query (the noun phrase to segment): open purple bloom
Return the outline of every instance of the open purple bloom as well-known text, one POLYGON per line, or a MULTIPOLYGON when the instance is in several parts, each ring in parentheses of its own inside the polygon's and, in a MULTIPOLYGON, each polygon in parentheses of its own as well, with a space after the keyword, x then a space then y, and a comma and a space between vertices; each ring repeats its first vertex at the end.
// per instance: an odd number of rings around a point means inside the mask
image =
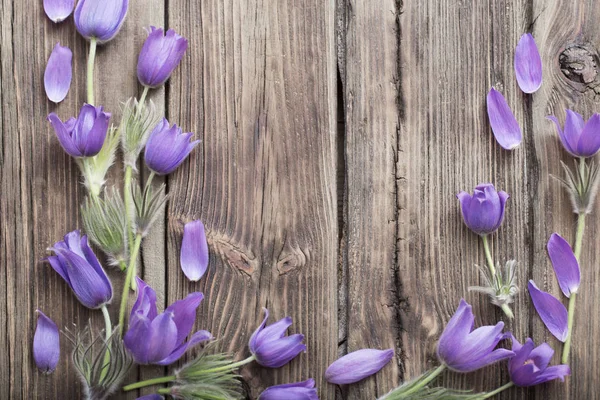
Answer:
POLYGON ((87 235, 81 236, 80 231, 76 230, 64 235, 64 241, 57 242, 51 249, 56 255, 47 257, 47 259, 52 267, 66 282, 70 286, 78 300, 85 306, 91 309, 99 308, 111 301, 113 293, 111 283, 107 275, 101 266, 96 256, 88 245, 87 235))
POLYGON ((278 368, 286 364, 294 358, 300 353, 306 350, 306 346, 302 343, 304 339, 304 335, 300 334, 294 334, 289 336, 285 336, 287 330, 292 324, 292 318, 286 317, 268 326, 265 326, 269 316, 268 310, 264 307, 265 318, 261 324, 252 335, 249 342, 249 348, 258 363, 265 367, 278 368))
POLYGON ((350 353, 340 358, 331 364, 327 369, 325 373, 325 377, 328 382, 336 384, 348 384, 357 382, 376 373, 384 367, 394 357, 394 349, 383 350, 371 349, 362 349, 350 353))
POLYGON ((514 356, 514 352, 501 348, 495 349, 498 343, 506 337, 502 332, 504 324, 501 320, 494 326, 483 326, 474 330, 474 317, 471 306, 462 298, 458 308, 448 323, 439 340, 437 351, 438 359, 450 369, 457 372, 471 372, 491 364, 514 356))
POLYGON ((43 3, 44 10, 49 19, 56 23, 64 21, 72 12, 75 5, 75 0, 44 0, 43 3))
POLYGON ((56 103, 61 102, 65 98, 69 91, 72 78, 72 52, 68 47, 64 47, 57 43, 50 56, 44 74, 44 86, 48 99, 56 103))
POLYGON ((497 142, 502 147, 507 150, 511 150, 518 146, 522 140, 522 134, 521 129, 513 113, 507 103, 503 95, 492 87, 487 96, 487 109, 490 125, 497 142))
POLYGON ((200 141, 198 140, 190 142, 192 133, 182 133, 182 130, 176 124, 170 127, 167 119, 163 118, 154 129, 151 133, 147 142, 145 152, 145 160, 148 167, 154 172, 159 175, 166 175, 174 171, 185 159, 193 149, 200 141))
POLYGON ((76 27, 80 34, 88 40, 93 37, 97 39, 99 43, 104 43, 109 41, 115 37, 121 28, 127 13, 129 0, 79 0, 75 9, 74 18, 76 27))
POLYGON ((570 375, 571 371, 568 365, 564 365, 548 366, 554 353, 553 349, 546 343, 543 343, 536 348, 532 339, 528 338, 522 346, 513 336, 512 338, 512 349, 515 355, 509 362, 509 372, 512 382, 516 385, 522 387, 532 386, 547 382, 552 380, 559 379, 563 382, 565 376, 570 375))
POLYGON ((205 341, 212 339, 212 335, 207 331, 202 330, 192 334, 187 342, 186 339, 190 333, 195 321, 197 309, 203 298, 203 294, 199 292, 190 293, 185 299, 177 301, 170 306, 162 313, 158 314, 156 303, 156 292, 143 281, 136 277, 138 290, 138 297, 132 309, 129 322, 129 328, 123 339, 125 346, 138 364, 149 364, 168 365, 176 361, 191 347, 205 341))
POLYGON ((180 62, 187 48, 188 44, 187 40, 176 33, 173 29, 169 29, 165 36, 163 28, 157 28, 152 26, 149 31, 149 35, 143 46, 138 59, 137 70, 138 79, 142 85, 153 88, 163 85, 180 62))
POLYGON ((272 386, 263 391, 259 396, 257 400, 319 400, 315 386, 315 382, 312 378, 307 380, 300 382, 272 386))
POLYGON ((568 313, 566 308, 560 301, 550 294, 539 289, 531 279, 528 285, 529 292, 534 306, 540 317, 548 329, 556 338, 562 342, 566 341, 568 330, 568 313))
POLYGON ((506 200, 510 197, 507 193, 503 191, 497 192, 492 183, 484 183, 476 186, 472 195, 463 191, 456 196, 460 201, 463 218, 465 223, 471 230, 480 235, 486 235, 495 232, 500 226, 503 220, 506 200))
POLYGON ((111 114, 103 111, 103 107, 95 107, 88 104, 84 104, 77 119, 71 118, 63 123, 55 113, 49 114, 47 119, 51 122, 61 145, 66 152, 74 157, 89 157, 97 155, 100 151, 104 143, 108 130, 111 114))
POLYGON ((36 365, 42 372, 48 374, 54 371, 60 359, 60 349, 59 332, 55 323, 40 310, 35 310, 38 314, 37 325, 34 336, 33 343, 33 354, 36 365))
POLYGON ((522 35, 516 48, 514 60, 514 65, 517 81, 522 91, 526 93, 534 93, 541 87, 542 81, 542 63, 540 55, 533 36, 529 33, 522 35))
POLYGON ((578 262, 568 242, 557 233, 553 233, 548 241, 547 246, 548 252, 558 281, 561 289, 566 297, 570 297, 571 293, 576 293, 580 284, 580 270, 578 262))
POLYGON ((199 219, 185 224, 180 259, 181 267, 186 277, 192 281, 198 281, 205 273, 208 267, 209 257, 208 245, 203 224, 199 219))
POLYGON ((547 118, 554 122, 562 144, 566 151, 576 157, 593 157, 600 149, 600 115, 595 113, 585 122, 581 115, 573 111, 567 109, 564 129, 562 129, 558 120, 555 116, 548 116, 547 118))

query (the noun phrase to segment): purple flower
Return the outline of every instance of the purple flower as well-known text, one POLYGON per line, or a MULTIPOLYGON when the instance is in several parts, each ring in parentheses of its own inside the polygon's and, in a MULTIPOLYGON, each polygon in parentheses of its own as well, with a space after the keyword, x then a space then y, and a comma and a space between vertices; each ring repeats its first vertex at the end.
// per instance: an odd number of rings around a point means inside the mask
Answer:
POLYGON ((67 153, 74 157, 89 157, 97 155, 100 151, 104 143, 107 134, 109 122, 111 114, 103 111, 103 107, 95 107, 88 104, 84 104, 77 119, 71 118, 63 123, 55 113, 49 114, 47 119, 51 122, 56 133, 57 137, 63 148, 67 153))
POLYGON ((187 48, 188 44, 187 40, 176 33, 173 29, 169 29, 165 36, 163 28, 156 28, 152 26, 149 31, 149 35, 144 44, 140 53, 138 61, 137 70, 138 78, 142 85, 153 88, 163 85, 180 62, 187 48))
POLYGON ((185 224, 180 259, 181 267, 186 277, 191 281, 198 281, 205 273, 207 269, 209 260, 208 245, 203 224, 199 219, 185 224))
POLYGON ((265 327, 269 314, 268 309, 264 308, 265 318, 261 324, 252 335, 249 342, 249 348, 258 363, 265 367, 278 368, 288 363, 301 352, 306 351, 306 346, 302 343, 304 339, 304 335, 300 334, 294 334, 289 336, 285 336, 287 330, 292 324, 292 318, 286 317, 266 327, 265 327))
POLYGON ((99 43, 104 43, 109 41, 115 37, 119 31, 123 23, 127 13, 129 0, 79 0, 75 9, 74 18, 76 27, 80 34, 87 39, 96 38, 99 43))
POLYGON ((75 4, 75 0, 44 0, 43 3, 44 10, 49 19, 56 23, 64 21, 72 12, 75 4))
POLYGON ((145 160, 148 167, 154 172, 159 175, 165 175, 170 173, 176 169, 185 159, 196 145, 200 142, 199 140, 190 142, 192 133, 182 133, 182 130, 175 124, 171 129, 168 122, 164 117, 150 134, 145 151, 145 160))
POLYGON ((461 204, 463 218, 465 223, 471 230, 480 235, 486 235, 495 232, 500 226, 503 220, 506 200, 510 197, 507 193, 503 191, 497 192, 492 183, 484 183, 476 186, 472 196, 464 191, 458 194, 457 197, 461 204))
POLYGON ((62 47, 58 42, 50 55, 44 74, 44 83, 45 89, 48 99, 56 103, 61 102, 66 96, 69 90, 72 78, 72 51, 67 47, 62 47))
POLYGON ((164 397, 158 394, 149 394, 151 395, 146 395, 138 398, 135 400, 164 400, 164 397))
POLYGON ((357 382, 376 373, 384 367, 394 356, 394 349, 383 350, 371 349, 362 349, 350 353, 340 358, 331 364, 327 369, 325 373, 325 377, 328 382, 336 384, 348 384, 357 382))
POLYGON ((570 297, 571 293, 576 293, 580 284, 580 270, 578 262, 569 244, 566 240, 556 233, 553 233, 550 238, 547 244, 548 252, 558 281, 561 289, 566 297, 570 297))
POLYGON ((33 343, 33 353, 36 366, 43 372, 48 374, 54 371, 59 361, 60 355, 59 331, 55 323, 42 312, 39 310, 35 310, 38 314, 37 325, 34 336, 33 343))
POLYGON ((458 308, 448 323, 439 340, 437 351, 438 359, 450 369, 459 372, 470 372, 502 360, 514 356, 514 352, 501 348, 495 349, 498 343, 506 337, 502 332, 505 323, 500 321, 494 326, 483 326, 472 331, 474 324, 474 317, 471 306, 462 298, 458 308))
POLYGON ((522 35, 516 48, 514 60, 514 65, 517 81, 522 91, 526 93, 534 93, 541 87, 542 81, 542 63, 540 55, 534 39, 532 35, 528 33, 522 35))
POLYGON ((507 150, 511 150, 518 146, 522 140, 522 133, 519 125, 505 99, 501 93, 492 88, 487 95, 487 109, 490 125, 496 139, 500 146, 507 150))
POLYGON ((546 343, 543 343, 539 346, 534 348, 535 345, 532 339, 528 338, 522 346, 513 336, 512 338, 512 349, 515 355, 509 362, 509 373, 512 381, 515 385, 523 387, 532 386, 536 385, 557 379, 564 381, 564 376, 571 374, 570 369, 568 365, 564 365, 548 366, 548 365, 555 351, 546 343))
POLYGON ((195 321, 196 311, 203 298, 203 294, 199 292, 189 294, 185 299, 177 301, 170 306, 162 313, 158 314, 156 303, 156 292, 143 281, 136 277, 138 289, 138 297, 132 309, 129 322, 129 328, 123 339, 125 345, 138 364, 150 364, 167 365, 176 361, 191 347, 202 342, 212 339, 212 335, 207 331, 201 330, 190 336, 189 341, 185 341, 190 333, 195 321))
POLYGON ((580 114, 567 109, 564 130, 561 127, 556 116, 548 116, 547 118, 555 123, 559 136, 565 150, 575 157, 590 157, 595 155, 600 149, 600 115, 595 113, 586 123, 580 114))
POLYGON ((67 283, 71 288, 78 299, 84 306, 93 309, 99 308, 111 301, 113 295, 111 282, 99 262, 96 256, 88 245, 87 235, 81 236, 80 231, 76 230, 64 236, 64 241, 57 242, 50 250, 54 251, 55 255, 47 257, 47 259, 53 268, 67 283))
POLYGON ((529 292, 534 306, 540 317, 548 329, 556 338, 562 342, 566 341, 568 330, 568 313, 565 307, 560 301, 550 294, 542 291, 538 289, 533 280, 530 280, 528 286, 529 292))
POLYGON ((272 386, 263 391, 259 396, 258 400, 319 400, 315 386, 315 382, 312 378, 307 380, 300 382, 272 386))

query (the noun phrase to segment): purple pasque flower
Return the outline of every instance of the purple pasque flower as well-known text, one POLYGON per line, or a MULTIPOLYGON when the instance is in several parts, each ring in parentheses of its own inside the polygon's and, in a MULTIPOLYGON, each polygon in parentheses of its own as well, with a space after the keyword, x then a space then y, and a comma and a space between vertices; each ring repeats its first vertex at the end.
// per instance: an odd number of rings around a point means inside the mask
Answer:
POLYGON ((158 394, 150 394, 138 398, 135 400, 164 400, 164 396, 162 396, 158 394))
POLYGON ((207 331, 203 330, 196 332, 187 339, 195 322, 196 311, 203 298, 203 294, 199 292, 190 293, 185 299, 177 301, 170 306, 162 313, 158 314, 156 303, 156 292, 143 281, 136 277, 138 290, 137 300, 132 309, 129 322, 129 328, 123 339, 125 346, 132 355, 137 364, 149 364, 168 365, 176 361, 191 347, 205 341, 212 339, 212 335, 207 331))
POLYGON ((514 60, 514 65, 517 81, 522 91, 526 93, 534 93, 541 87, 542 81, 542 61, 537 46, 533 37, 530 33, 522 35, 516 48, 514 60))
POLYGON ((129 0, 79 0, 75 9, 74 18, 76 27, 80 34, 87 39, 96 38, 99 43, 104 43, 109 41, 115 37, 121 28, 127 13, 129 0))
POLYGON ((532 339, 528 338, 522 346, 511 334, 512 340, 512 350, 516 355, 509 360, 509 373, 512 381, 516 386, 525 387, 536 385, 557 379, 564 381, 564 377, 571 374, 569 365, 562 365, 548 366, 555 351, 545 342, 536 347, 532 339))
POLYGON ((557 299, 549 293, 541 291, 535 284, 533 280, 529 280, 528 287, 533 304, 540 317, 548 329, 556 338, 564 343, 568 335, 568 312, 564 305, 557 299))
POLYGON ((312 378, 305 381, 278 385, 267 388, 259 395, 258 400, 319 400, 315 386, 315 382, 312 378))
POLYGON ((181 249, 180 262, 182 270, 187 278, 191 281, 198 281, 205 273, 208 267, 209 257, 208 244, 203 223, 199 220, 195 220, 184 225, 184 231, 181 249))
POLYGON ((49 19, 56 23, 62 22, 64 20, 71 14, 75 5, 75 0, 44 0, 43 3, 44 10, 49 19))
POLYGON ((566 151, 576 157, 593 157, 600 149, 600 115, 595 113, 585 122, 581 115, 567 108, 564 129, 562 129, 558 120, 555 116, 548 116, 547 118, 554 122, 562 144, 566 151))
POLYGON ((78 299, 83 305, 91 309, 97 309, 111 302, 113 293, 111 283, 106 273, 101 266, 96 256, 89 246, 87 236, 85 235, 81 236, 80 231, 76 230, 65 235, 64 240, 56 243, 50 249, 56 254, 47 258, 52 267, 67 283, 71 288, 78 299))
POLYGON ((59 332, 55 323, 40 310, 35 310, 38 314, 37 324, 33 341, 33 354, 36 365, 42 372, 48 374, 54 371, 60 359, 60 349, 59 332))
POLYGON ((74 157, 91 157, 97 155, 102 148, 107 134, 111 114, 103 111, 103 106, 96 107, 84 103, 76 120, 73 117, 63 123, 55 113, 49 114, 47 118, 51 123, 56 133, 58 140, 65 151, 70 155, 74 157))
POLYGON ((151 26, 149 30, 149 34, 143 46, 138 59, 137 70, 138 79, 142 85, 152 88, 158 87, 164 84, 181 60, 188 46, 188 41, 183 37, 177 34, 173 29, 169 29, 165 35, 163 29, 151 26))
POLYGON ((483 326, 474 330, 474 317, 471 306, 462 298, 459 307, 446 326, 439 340, 437 351, 438 359, 450 369, 457 372, 471 372, 491 364, 514 356, 514 352, 501 348, 495 349, 498 343, 506 337, 502 332, 504 324, 501 320, 494 326, 483 326))
POLYGON ((580 267, 571 247, 568 242, 557 233, 553 233, 550 238, 547 244, 547 249, 559 284, 562 291, 566 297, 570 297, 571 293, 576 293, 579 287, 581 278, 580 275, 580 267))
POLYGON ((182 133, 182 130, 175 124, 171 128, 167 119, 163 118, 154 129, 151 133, 146 144, 145 155, 145 161, 148 167, 154 172, 159 175, 166 175, 174 171, 185 159, 193 149, 200 141, 198 140, 190 142, 192 133, 182 133))
POLYGON ((484 183, 476 186, 472 195, 464 191, 459 193, 457 197, 460 201, 462 213, 465 224, 473 231, 479 235, 486 235, 495 232, 500 226, 503 220, 506 200, 510 197, 507 193, 503 191, 497 192, 492 183, 484 183))
POLYGON ((55 103, 58 103, 64 100, 69 91, 72 78, 72 52, 68 47, 64 47, 57 43, 54 48, 49 58, 44 75, 44 86, 48 99, 55 103))
POLYGON ((490 124, 495 138, 500 146, 507 150, 511 150, 518 146, 522 140, 522 134, 521 129, 513 113, 507 103, 503 95, 492 87, 487 96, 487 111, 490 124))
POLYGON ((394 357, 394 349, 383 350, 371 349, 362 349, 350 353, 340 358, 331 364, 327 369, 325 373, 325 377, 328 382, 336 384, 348 384, 357 382, 376 373, 384 367, 394 357))
POLYGON ((268 326, 265 326, 269 316, 268 310, 264 307, 265 318, 261 324, 252 335, 249 342, 249 348, 258 363, 265 367, 278 368, 286 364, 294 358, 300 353, 306 350, 306 345, 302 343, 304 339, 304 335, 300 334, 294 334, 289 336, 285 336, 287 330, 292 324, 292 318, 286 317, 268 326))

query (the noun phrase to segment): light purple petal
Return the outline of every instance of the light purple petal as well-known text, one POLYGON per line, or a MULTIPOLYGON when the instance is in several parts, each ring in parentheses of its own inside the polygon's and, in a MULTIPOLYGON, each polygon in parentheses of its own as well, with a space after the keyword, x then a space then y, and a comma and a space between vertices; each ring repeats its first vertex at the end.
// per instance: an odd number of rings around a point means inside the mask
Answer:
POLYGON ((376 373, 384 367, 394 357, 394 349, 385 350, 369 349, 362 349, 348 354, 333 362, 327 369, 325 373, 325 377, 328 382, 336 384, 347 384, 357 382, 376 373))
POLYGON ((259 343, 257 343, 259 334, 263 330, 265 326, 269 316, 269 312, 267 308, 263 308, 263 313, 264 311, 265 316, 262 322, 259 326, 253 333, 249 341, 249 348, 252 353, 255 353, 256 349, 257 348, 259 343))
POLYGON ((488 94, 487 99, 487 110, 491 128, 497 141, 504 149, 511 150, 518 146, 522 140, 522 133, 519 125, 505 99, 501 93, 492 88, 488 94))
POLYGON ((42 372, 48 374, 54 371, 60 359, 60 347, 59 332, 55 323, 42 312, 39 310, 35 310, 38 314, 37 325, 34 336, 33 343, 33 354, 36 365, 42 372))
POLYGON ((529 358, 534 361, 535 365, 541 370, 546 369, 552 358, 554 351, 547 343, 542 343, 542 344, 533 349, 529 354, 529 358))
POLYGON ((515 356, 509 360, 509 370, 513 370, 522 367, 529 358, 530 353, 534 349, 535 345, 532 339, 528 338, 522 346, 511 334, 512 346, 512 350, 515 354, 515 356))
POLYGON ((288 328, 292 325, 292 321, 291 317, 286 317, 264 328, 257 337, 254 344, 255 347, 259 347, 263 342, 268 341, 276 340, 282 338, 285 334, 288 328))
POLYGON ((121 28, 127 13, 129 0, 79 0, 75 9, 74 18, 75 24, 81 35, 88 39, 93 37, 97 38, 100 44, 104 43, 114 38, 121 28))
POLYGON ((167 365, 171 364, 179 359, 187 350, 200 343, 213 339, 212 333, 202 330, 197 332, 192 335, 189 341, 185 342, 180 345, 169 355, 164 359, 155 364, 162 365, 167 365))
POLYGON ((74 157, 80 157, 83 155, 82 153, 73 140, 71 134, 74 127, 73 125, 75 121, 70 119, 67 124, 62 122, 58 116, 54 112, 48 115, 47 119, 52 125, 55 131, 57 137, 61 145, 66 152, 70 155, 74 157))
POLYGON ((471 359, 465 362, 458 365, 453 366, 449 366, 449 368, 455 371, 465 373, 475 371, 482 368, 492 364, 503 360, 508 359, 514 356, 514 352, 503 348, 499 348, 481 358, 477 358, 471 359))
POLYGON ((568 329, 568 313, 564 305, 557 299, 551 295, 538 289, 533 280, 530 280, 528 286, 530 295, 533 303, 540 317, 546 326, 553 335, 562 342, 566 341, 568 329))
POLYGON ((196 311, 204 297, 201 292, 195 292, 190 294, 184 299, 176 301, 164 311, 167 312, 172 313, 174 322, 175 322, 178 331, 176 344, 180 345, 189 334, 194 324, 196 316, 196 311))
POLYGON ((75 0, 44 0, 43 3, 44 10, 49 19, 56 23, 64 21, 68 17, 69 17, 73 10, 75 5, 75 0))
POLYGON ((143 46, 138 59, 137 72, 139 81, 145 86, 154 88, 164 84, 181 60, 187 48, 187 40, 178 34, 174 30, 169 29, 165 36, 163 28, 150 27, 149 34, 143 46))
POLYGON ((72 52, 68 47, 64 47, 57 43, 50 56, 44 74, 44 83, 46 94, 49 100, 55 103, 58 103, 64 100, 68 93, 72 78, 72 52))
POLYGON ((155 291, 141 279, 138 277, 136 277, 137 289, 137 298, 135 303, 131 311, 131 319, 136 313, 140 313, 146 317, 150 320, 152 320, 157 316, 156 295, 155 291))
POLYGON ((307 381, 272 386, 263 391, 259 396, 258 400, 319 400, 315 387, 314 389, 315 383, 313 379, 305 380, 307 381))
POLYGON ((564 377, 571 375, 571 371, 569 365, 559 365, 553 366, 546 368, 544 372, 538 375, 534 383, 532 384, 536 385, 557 379, 564 381, 564 377))
POLYGON ((302 352, 306 352, 306 346, 302 342, 304 339, 304 335, 300 334, 295 334, 276 340, 262 343, 255 351, 256 360, 260 365, 271 368, 277 368, 281 367, 289 362, 302 352))
POLYGON ((453 359, 456 353, 460 350, 457 341, 461 342, 469 334, 473 327, 474 321, 474 316, 472 312, 472 307, 463 299, 461 299, 459 306, 452 317, 447 324, 439 340, 438 344, 437 353, 440 360, 445 362, 446 359, 453 359))
POLYGON ((158 394, 149 394, 151 395, 146 395, 138 398, 135 400, 164 400, 164 397, 158 394))
POLYGON ((148 359, 150 354, 149 349, 150 343, 148 339, 151 332, 151 321, 140 312, 139 312, 130 316, 129 326, 127 331, 123 338, 123 343, 132 355, 137 364, 147 364, 152 362, 154 360, 148 359))
POLYGON ((522 91, 526 93, 534 93, 541 87, 542 81, 542 63, 540 55, 534 39, 532 35, 528 33, 521 36, 515 51, 514 65, 517 81, 522 91))
POLYGON ((182 270, 187 278, 191 281, 198 281, 205 273, 207 269, 209 261, 209 255, 207 239, 205 233, 204 225, 199 219, 185 224, 181 250, 180 261, 182 270))
POLYGON ((172 353, 177 346, 177 327, 173 319, 173 314, 169 312, 165 312, 160 314, 151 322, 150 327, 149 334, 145 339, 149 342, 148 349, 148 359, 150 363, 157 363, 164 359, 172 353))
POLYGON ((579 139, 585 123, 582 115, 571 110, 567 109, 565 123, 563 131, 564 138, 564 142, 567 142, 569 146, 568 147, 573 150, 574 154, 577 155, 579 139))
POLYGON ((595 113, 588 120, 585 124, 581 132, 577 146, 577 154, 584 157, 590 157, 596 154, 600 149, 600 115, 595 113))
POLYGON ((569 244, 566 240, 556 233, 553 233, 550 238, 547 244, 547 248, 557 279, 562 291, 566 297, 570 297, 571 293, 577 292, 580 282, 580 270, 578 262, 569 244))

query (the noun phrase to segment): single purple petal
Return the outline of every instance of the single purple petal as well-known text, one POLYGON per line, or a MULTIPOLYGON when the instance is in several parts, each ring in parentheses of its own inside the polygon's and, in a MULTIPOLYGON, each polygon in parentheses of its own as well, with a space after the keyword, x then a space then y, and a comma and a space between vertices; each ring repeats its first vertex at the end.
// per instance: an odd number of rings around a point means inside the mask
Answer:
POLYGON ((158 315, 150 324, 149 334, 144 340, 148 340, 148 357, 149 363, 157 363, 169 356, 174 351, 177 346, 177 327, 173 319, 173 316, 171 312, 165 312, 158 315))
POLYGON ((45 259, 50 263, 50 264, 53 269, 64 279, 69 286, 71 286, 71 284, 66 266, 66 261, 65 259, 58 256, 50 256, 45 259))
POLYGON ((535 345, 532 339, 528 338, 522 346, 511 334, 512 346, 512 350, 515 354, 515 356, 509 360, 509 369, 514 369, 522 367, 528 359, 531 352, 534 349, 535 345))
POLYGON ((265 327, 260 333, 256 339, 254 346, 258 348, 263 342, 275 340, 282 338, 285 334, 288 328, 292 325, 292 321, 291 317, 286 317, 270 325, 265 327))
POLYGON ((522 140, 522 133, 519 125, 505 99, 501 93, 492 88, 488 94, 487 99, 487 110, 491 128, 498 143, 506 150, 511 150, 518 146, 522 140))
POLYGON ((583 128, 580 135, 577 146, 577 153, 584 157, 590 157, 596 154, 600 149, 600 115, 595 113, 588 119, 583 128))
POLYGON ((160 361, 156 362, 156 364, 161 365, 169 365, 178 360, 187 350, 200 343, 213 339, 212 333, 202 330, 195 333, 191 336, 189 341, 185 342, 180 345, 169 355, 164 359, 160 361))
POLYGON ((447 324, 439 340, 438 344, 437 353, 440 360, 444 361, 448 358, 453 358, 457 351, 459 350, 456 341, 458 340, 462 341, 470 332, 473 327, 474 321, 474 316, 472 312, 472 307, 463 299, 461 299, 459 306, 452 317, 447 324))
POLYGON ((149 357, 150 353, 149 349, 150 343, 148 339, 151 333, 151 320, 146 317, 139 312, 130 316, 129 327, 123 338, 123 343, 138 364, 147 364, 153 361, 149 357))
POLYGON ((570 148, 577 152, 579 140, 580 136, 585 124, 584 120, 581 114, 575 112, 571 110, 567 109, 566 112, 566 117, 563 132, 566 142, 568 142, 570 148))
POLYGON ((181 249, 180 261, 182 270, 187 278, 192 281, 198 281, 205 273, 207 269, 209 261, 209 255, 207 239, 205 233, 204 224, 199 220, 187 223, 184 227, 184 231, 181 249))
POLYGON ((567 337, 568 327, 567 323, 568 319, 568 312, 561 302, 551 295, 538 289, 533 280, 530 280, 528 286, 529 292, 533 303, 540 317, 548 329, 556 338, 564 343, 567 337))
POLYGON ((155 291, 148 285, 142 280, 138 277, 136 277, 137 289, 137 293, 138 293, 136 301, 132 309, 130 314, 132 319, 136 313, 140 313, 146 317, 150 320, 152 320, 157 316, 156 295, 155 291))
POLYGON ((503 360, 509 359, 515 355, 515 353, 509 350, 503 348, 499 348, 481 358, 471 359, 465 362, 455 366, 448 366, 453 370, 459 372, 465 373, 474 371, 503 360))
POLYGON ((471 332, 462 340, 460 352, 460 358, 480 358, 493 351, 502 336, 501 334, 505 324, 501 321, 494 326, 483 326, 476 329, 471 332))
POLYGON ((194 324, 196 315, 196 311, 204 297, 202 293, 198 292, 195 292, 188 295, 185 299, 179 300, 175 302, 164 311, 172 314, 175 323, 178 331, 176 344, 180 345, 189 334, 194 324))
POLYGON ((571 375, 571 371, 569 365, 561 365, 551 366, 545 369, 545 371, 538 375, 534 383, 536 385, 547 382, 552 380, 559 379, 564 382, 564 377, 571 375))
POLYGON ((44 10, 49 19, 56 23, 64 21, 68 17, 69 17, 73 10, 75 5, 75 0, 44 0, 43 3, 44 10))
POLYGON ((259 396, 258 400, 318 400, 318 396, 315 387, 315 383, 313 379, 305 380, 307 381, 272 386, 263 391, 259 396))
POLYGON ((54 371, 60 359, 60 347, 59 332, 55 323, 42 312, 39 310, 35 310, 38 314, 37 325, 34 336, 33 343, 33 354, 36 365, 42 372, 48 374, 54 371))
POLYGON ((540 55, 534 39, 532 35, 528 33, 521 36, 515 51, 514 65, 517 81, 522 91, 526 93, 534 93, 541 87, 542 81, 542 63, 540 55))
POLYGON ((249 341, 249 348, 251 352, 251 353, 255 353, 259 343, 257 343, 259 335, 264 328, 268 319, 269 315, 269 313, 268 309, 264 308, 262 309, 265 315, 264 319, 257 329, 254 331, 249 341))
MULTIPOLYGON (((558 120, 555 116, 547 116, 546 118, 550 120, 555 124, 559 137, 560 140, 564 148, 572 155, 576 156, 576 149, 572 147, 569 141, 558 120)), ((577 145, 576 141, 575 143, 575 147, 577 145)))
POLYGON ((546 369, 552 358, 554 351, 547 343, 543 343, 530 351, 529 357, 535 364, 540 370, 546 369))
POLYGON ((70 127, 65 123, 64 124, 54 112, 48 115, 47 119, 52 125, 55 131, 57 137, 61 145, 66 152, 70 155, 74 157, 80 157, 83 155, 82 153, 73 140, 71 136, 72 129, 75 127, 72 125, 76 120, 70 120, 68 121, 71 126, 71 129, 67 129, 70 127))
POLYGON ((578 262, 569 244, 566 240, 556 233, 553 233, 550 238, 547 244, 547 249, 559 284, 562 291, 566 297, 570 297, 571 293, 577 292, 580 284, 580 270, 578 262))
POLYGON ((347 384, 357 382, 376 373, 384 367, 394 357, 394 349, 385 350, 369 349, 362 349, 348 354, 333 362, 327 369, 325 373, 325 377, 328 382, 336 384, 347 384))
POLYGON ((72 52, 68 47, 64 47, 57 43, 54 48, 49 58, 44 75, 44 83, 45 89, 48 99, 57 104, 66 98, 71 84, 72 76, 72 52))

